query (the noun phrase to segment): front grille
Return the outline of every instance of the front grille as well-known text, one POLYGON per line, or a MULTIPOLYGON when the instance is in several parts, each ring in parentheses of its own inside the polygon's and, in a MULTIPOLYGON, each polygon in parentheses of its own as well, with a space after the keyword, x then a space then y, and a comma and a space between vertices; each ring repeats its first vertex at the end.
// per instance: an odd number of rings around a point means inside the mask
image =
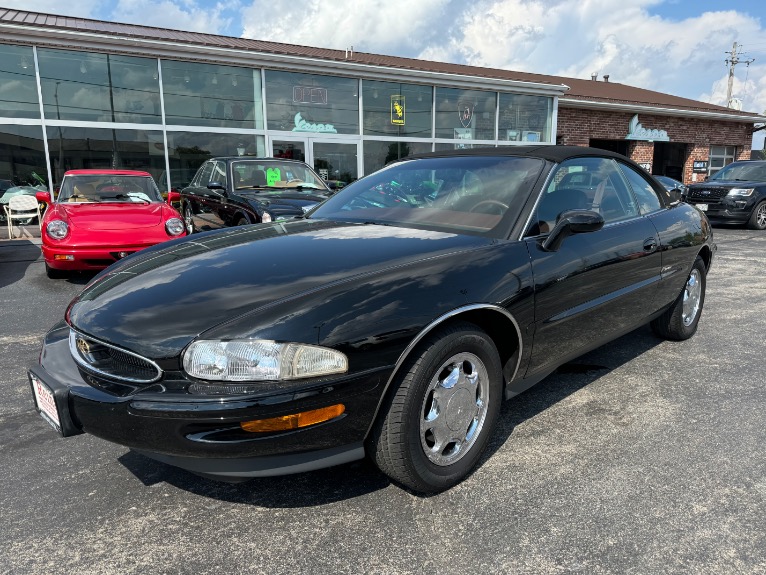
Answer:
POLYGON ((70 328, 69 343, 70 351, 76 362, 87 371, 120 381, 143 384, 151 383, 160 379, 163 371, 152 361, 131 352, 84 335, 70 328))
POLYGON ((729 188, 711 187, 705 186, 707 187, 691 188, 688 191, 687 198, 693 200, 704 202, 715 203, 727 195, 730 190, 729 188))

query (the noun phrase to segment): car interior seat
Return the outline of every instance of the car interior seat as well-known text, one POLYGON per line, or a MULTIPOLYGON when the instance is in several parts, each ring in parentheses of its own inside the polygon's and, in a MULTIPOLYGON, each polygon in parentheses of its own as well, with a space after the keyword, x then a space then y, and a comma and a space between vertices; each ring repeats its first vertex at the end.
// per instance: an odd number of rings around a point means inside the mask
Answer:
POLYGON ((252 171, 251 178, 251 185, 258 187, 266 187, 267 183, 266 173, 262 170, 257 169, 252 171))
POLYGON ((98 195, 93 185, 86 182, 81 182, 74 185, 73 193, 68 200, 68 202, 91 202, 98 199, 98 195))

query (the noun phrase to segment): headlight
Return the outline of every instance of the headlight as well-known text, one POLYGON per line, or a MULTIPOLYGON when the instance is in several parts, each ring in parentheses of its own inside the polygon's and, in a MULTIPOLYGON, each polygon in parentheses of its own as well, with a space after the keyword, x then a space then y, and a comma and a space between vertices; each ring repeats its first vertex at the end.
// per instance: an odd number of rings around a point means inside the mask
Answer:
POLYGON ((746 197, 751 196, 754 191, 754 188, 733 188, 728 192, 728 196, 733 196, 746 197))
POLYGON ((171 218, 166 221, 165 226, 167 233, 172 236, 177 236, 183 233, 185 228, 184 224, 182 220, 178 218, 171 218))
POLYGON ((53 220, 47 224, 46 229, 47 234, 52 238, 58 240, 62 239, 67 235, 68 231, 68 225, 65 221, 61 220, 53 220))
POLYGON ((190 376, 201 379, 217 381, 256 381, 261 380, 272 381, 308 378, 343 373, 348 370, 348 361, 345 355, 335 350, 317 346, 294 343, 279 343, 268 340, 245 340, 223 341, 200 340, 191 344, 184 354, 183 361, 184 369, 190 376))
POLYGON ((269 213, 264 211, 263 215, 262 213, 261 221, 264 223, 272 222, 272 217, 269 213))

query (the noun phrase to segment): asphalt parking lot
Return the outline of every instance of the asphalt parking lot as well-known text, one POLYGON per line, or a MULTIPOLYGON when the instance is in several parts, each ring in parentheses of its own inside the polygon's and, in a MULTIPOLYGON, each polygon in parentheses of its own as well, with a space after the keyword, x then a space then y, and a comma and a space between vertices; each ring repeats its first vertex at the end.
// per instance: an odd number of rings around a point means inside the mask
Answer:
POLYGON ((463 484, 435 497, 419 497, 395 487, 368 462, 357 463, 311 473, 232 484, 216 483, 138 456, 125 448, 85 435, 62 440, 33 410, 25 368, 36 360, 41 338, 88 279, 48 280, 34 240, 0 241, 0 482, 2 486, 2 521, 0 529, 0 573, 293 573, 716 573, 766 573, 766 396, 763 373, 766 327, 766 232, 716 228, 717 256, 708 279, 706 302, 698 334, 686 343, 663 342, 644 327, 569 364, 531 390, 504 404, 498 428, 480 467, 463 484))

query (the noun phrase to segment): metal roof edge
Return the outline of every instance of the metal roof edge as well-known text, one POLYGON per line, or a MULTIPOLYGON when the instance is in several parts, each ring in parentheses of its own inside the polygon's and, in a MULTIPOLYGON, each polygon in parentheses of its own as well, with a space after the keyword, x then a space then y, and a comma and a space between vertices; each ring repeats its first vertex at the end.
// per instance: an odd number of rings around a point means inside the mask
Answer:
POLYGON ((700 110, 693 110, 663 106, 654 106, 638 104, 606 102, 559 97, 559 107, 607 110, 625 112, 642 112, 657 115, 677 116, 701 119, 754 123, 766 122, 766 116, 754 115, 750 113, 743 115, 736 112, 730 113, 700 110))
POLYGON ((570 88, 563 84, 553 84, 420 70, 386 66, 356 62, 352 60, 335 60, 197 44, 176 42, 94 32, 15 24, 0 21, 0 28, 3 32, 3 43, 17 42, 44 47, 73 50, 72 40, 78 41, 76 48, 88 48, 136 56, 135 50, 140 49, 155 57, 188 59, 236 65, 260 66, 271 64, 280 69, 313 73, 338 74, 365 79, 404 80, 433 84, 447 84, 452 87, 520 90, 530 94, 559 96, 570 88), (227 61, 220 62, 224 55, 227 61))

